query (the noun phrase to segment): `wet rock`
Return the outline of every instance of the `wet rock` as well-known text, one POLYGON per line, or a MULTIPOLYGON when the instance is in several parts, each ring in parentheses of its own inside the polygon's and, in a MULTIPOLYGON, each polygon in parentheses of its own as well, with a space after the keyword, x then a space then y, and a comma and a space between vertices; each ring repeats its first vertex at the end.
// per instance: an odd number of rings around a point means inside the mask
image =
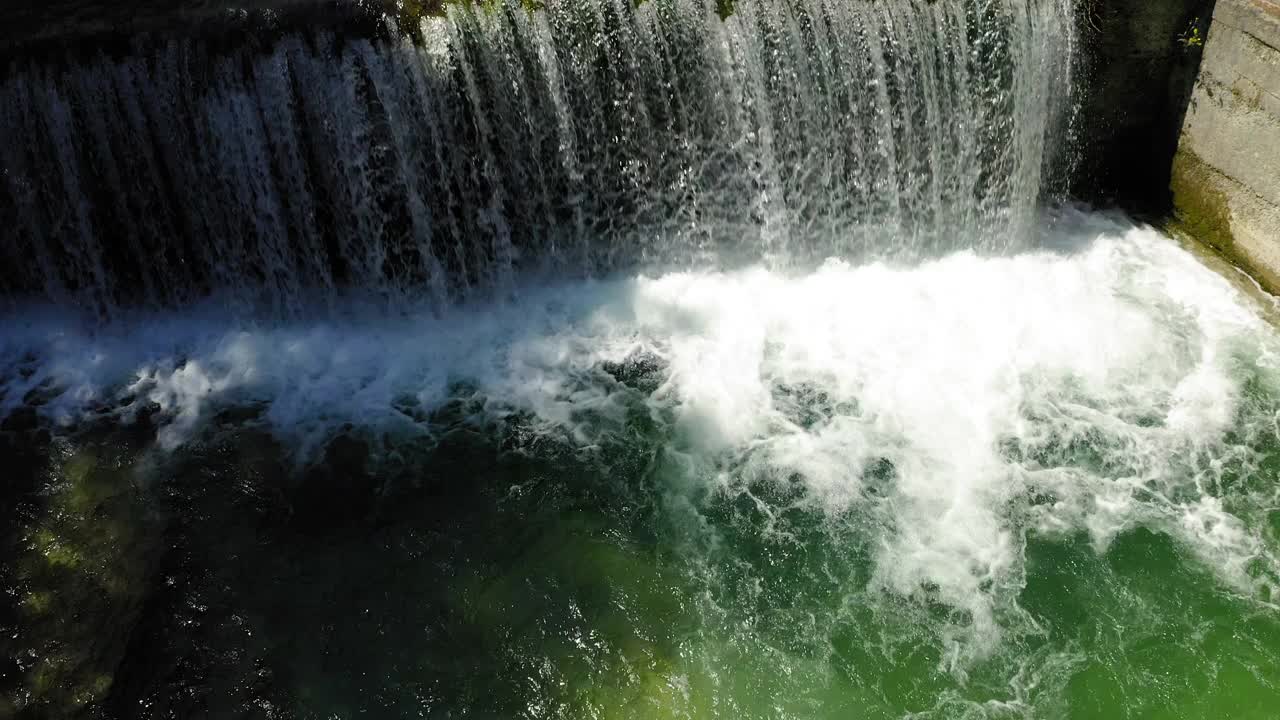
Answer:
POLYGON ((790 421, 807 430, 822 426, 838 416, 855 416, 860 412, 856 400, 836 398, 816 384, 807 382, 797 383, 778 383, 772 387, 773 400, 776 408, 785 414, 790 421))
POLYGON ((861 478, 867 493, 872 497, 883 498, 889 496, 893 491, 898 479, 897 467, 889 459, 881 457, 870 461, 863 468, 861 478))
POLYGON ((144 598, 159 547, 158 520, 137 490, 133 452, 109 443, 60 441, 44 448, 54 460, 38 473, 40 488, 27 498, 28 511, 23 513, 6 549, 13 554, 7 565, 17 605, 13 610, 20 633, 6 633, 18 662, 19 682, 7 698, 20 712, 36 717, 76 717, 106 698, 144 598))
POLYGON ((602 364, 601 369, 619 382, 643 393, 650 394, 660 387, 665 378, 668 365, 664 359, 651 351, 637 350, 618 362, 609 361, 602 364))

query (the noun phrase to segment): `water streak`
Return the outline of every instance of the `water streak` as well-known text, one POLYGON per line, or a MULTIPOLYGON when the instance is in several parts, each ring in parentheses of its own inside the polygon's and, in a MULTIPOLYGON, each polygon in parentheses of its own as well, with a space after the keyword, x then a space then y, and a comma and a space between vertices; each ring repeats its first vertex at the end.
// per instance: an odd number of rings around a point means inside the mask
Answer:
POLYGON ((839 0, 740 0, 732 17, 722 21, 710 0, 589 0, 553 3, 533 14, 511 1, 425 21, 423 44, 288 33, 265 48, 216 48, 193 38, 138 41, 131 53, 14 61, 0 86, 0 219, 9 237, 0 247, 0 295, 37 295, 109 315, 122 304, 177 306, 221 289, 241 307, 291 317, 309 296, 350 287, 393 302, 406 296, 446 302, 512 286, 514 275, 536 269, 581 277, 641 263, 671 265, 739 254, 752 259, 831 255, 914 256, 967 246, 998 253, 1024 242, 1065 122, 1073 41, 1067 0, 902 0, 868 3, 839 0))

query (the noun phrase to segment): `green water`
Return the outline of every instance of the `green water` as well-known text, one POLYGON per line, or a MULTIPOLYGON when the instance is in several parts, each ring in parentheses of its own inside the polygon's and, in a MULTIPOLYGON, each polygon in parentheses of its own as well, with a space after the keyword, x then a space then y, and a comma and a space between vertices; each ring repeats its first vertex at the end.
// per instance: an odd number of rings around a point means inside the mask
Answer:
MULTIPOLYGON (((265 496, 252 481, 281 460, 264 439, 236 434, 164 466, 170 478, 151 488, 120 489, 119 483, 163 471, 131 464, 116 440, 67 443, 51 472, 61 480, 45 500, 59 507, 51 533, 61 553, 39 548, 22 559, 23 623, 45 641, 85 641, 121 615, 141 623, 133 638, 114 650, 123 660, 103 690, 121 714, 136 703, 151 717, 220 716, 273 717, 856 718, 938 717, 1271 718, 1280 699, 1280 616, 1271 605, 1231 592, 1169 536, 1140 527, 1122 532, 1101 554, 1083 534, 1047 537, 1027 531, 1021 539, 1026 571, 1008 607, 999 608, 1000 642, 969 657, 973 618, 930 598, 928 589, 905 599, 872 589, 875 512, 851 511, 833 517, 805 504, 799 488, 745 481, 727 467, 721 491, 691 483, 690 459, 666 450, 679 442, 650 423, 637 421, 627 442, 583 455, 551 443, 521 444, 519 428, 457 428, 413 462, 426 477, 388 480, 374 496, 358 490, 335 506, 300 495, 265 496), (31 607, 43 591, 72 606, 31 607), (129 607, 148 582, 158 585, 142 608, 129 607), (352 506, 366 509, 357 522, 337 520, 352 506)), ((81 656, 47 672, 60 682, 92 684, 105 659, 81 656)), ((1280 534, 1280 512, 1271 511, 1262 530, 1273 543, 1280 534)), ((1280 461, 1276 446, 1255 447, 1262 466, 1280 461)), ((54 708, 66 686, 42 689, 54 708)), ((55 648, 46 658, 87 652, 82 648, 55 648)))
MULTIPOLYGON (((493 370, 459 338, 459 377, 428 404, 396 395, 397 419, 412 415, 415 432, 378 430, 367 397, 343 384, 316 409, 287 402, 288 386, 259 390, 200 406, 204 421, 175 447, 156 438, 166 414, 82 421, 74 430, 9 419, 3 435, 14 510, 5 535, 2 710, 25 717, 178 718, 1276 718, 1280 707, 1280 612, 1273 603, 1280 538, 1280 385, 1273 332, 1237 292, 1167 243, 1141 236, 1073 255, 990 261, 964 257, 912 270, 834 268, 807 278, 685 275, 585 298, 562 293, 511 310, 517 323, 480 337, 504 363, 493 370), (338 420, 310 460, 297 454, 302 419, 359 405, 366 423, 338 420)), ((239 347, 232 357, 259 378, 333 377, 239 347)), ((189 343, 185 368, 216 374, 216 357, 189 343)), ((365 388, 386 366, 380 358, 351 373, 365 388)), ((318 340, 340 358, 335 333, 318 340)))

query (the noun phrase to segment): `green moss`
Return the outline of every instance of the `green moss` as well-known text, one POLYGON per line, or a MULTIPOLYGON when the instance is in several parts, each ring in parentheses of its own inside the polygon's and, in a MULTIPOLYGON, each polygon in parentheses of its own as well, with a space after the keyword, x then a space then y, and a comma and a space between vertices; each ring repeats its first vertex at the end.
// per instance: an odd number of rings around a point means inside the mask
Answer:
POLYGON ((1230 87, 1230 91, 1236 102, 1254 112, 1263 112, 1262 99, 1263 89, 1246 78, 1240 77, 1230 87))
POLYGON ((156 524, 136 490, 132 452, 122 448, 89 444, 71 448, 52 464, 41 507, 21 528, 22 548, 14 563, 14 574, 22 592, 18 606, 25 627, 22 642, 35 662, 21 683, 41 716, 70 717, 105 697, 112 685, 114 669, 127 641, 129 628, 141 605, 159 536, 156 524))
POLYGON ((52 607, 53 603, 53 594, 49 592, 33 591, 25 594, 21 602, 22 608, 28 613, 32 615, 46 615, 52 607))
POLYGON ((62 475, 72 486, 81 484, 87 480, 99 463, 96 454, 82 450, 75 453, 62 464, 62 475))
POLYGON ((1171 182, 1174 204, 1174 216, 1165 228, 1172 234, 1182 236, 1217 253, 1226 262, 1246 272, 1268 293, 1280 295, 1280 274, 1263 263, 1255 262, 1248 251, 1238 246, 1233 232, 1232 213, 1226 194, 1219 184, 1220 173, 1186 148, 1180 148, 1174 160, 1171 182))
POLYGON ((60 673, 55 663, 46 658, 30 676, 29 685, 32 694, 38 698, 43 698, 56 691, 59 685, 60 673))
POLYGON ((1171 183, 1174 199, 1176 226, 1203 243, 1226 255, 1234 257, 1234 240, 1231 230, 1231 216, 1226 197, 1214 184, 1213 178, 1214 170, 1188 149, 1182 147, 1175 157, 1171 183))
POLYGON ((100 674, 90 678, 86 683, 76 689, 72 696, 72 702, 76 705, 82 707, 98 701, 105 697, 113 682, 112 676, 107 674, 100 674))
POLYGON ((51 568, 70 570, 77 570, 83 563, 83 558, 78 549, 48 528, 44 528, 37 531, 32 537, 34 548, 47 566, 51 568))

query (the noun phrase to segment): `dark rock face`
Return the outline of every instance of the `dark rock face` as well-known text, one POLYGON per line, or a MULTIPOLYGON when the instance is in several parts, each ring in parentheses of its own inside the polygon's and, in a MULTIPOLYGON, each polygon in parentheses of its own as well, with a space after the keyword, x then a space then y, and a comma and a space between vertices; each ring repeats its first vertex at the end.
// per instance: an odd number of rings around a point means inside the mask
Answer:
POLYGON ((363 0, 359 2, 346 0, 131 0, 117 3, 98 0, 52 0, 38 3, 10 0, 3 3, 5 22, 0 31, 0 52, 16 50, 24 54, 36 45, 75 45, 87 39, 124 38, 141 33, 154 33, 210 36, 223 31, 237 31, 244 38, 246 29, 275 28, 279 30, 317 24, 370 27, 384 19, 409 27, 411 17, 440 11, 441 0, 363 0))
POLYGON ((1082 199, 1109 204, 1114 203, 1139 214, 1161 217, 1172 207, 1169 188, 1170 160, 1177 145, 1182 118, 1196 73, 1215 0, 1153 0, 1141 2, 1112 3, 1095 1, 1080 3, 1080 24, 1085 62, 1080 118, 1081 158, 1072 194, 1082 199))

